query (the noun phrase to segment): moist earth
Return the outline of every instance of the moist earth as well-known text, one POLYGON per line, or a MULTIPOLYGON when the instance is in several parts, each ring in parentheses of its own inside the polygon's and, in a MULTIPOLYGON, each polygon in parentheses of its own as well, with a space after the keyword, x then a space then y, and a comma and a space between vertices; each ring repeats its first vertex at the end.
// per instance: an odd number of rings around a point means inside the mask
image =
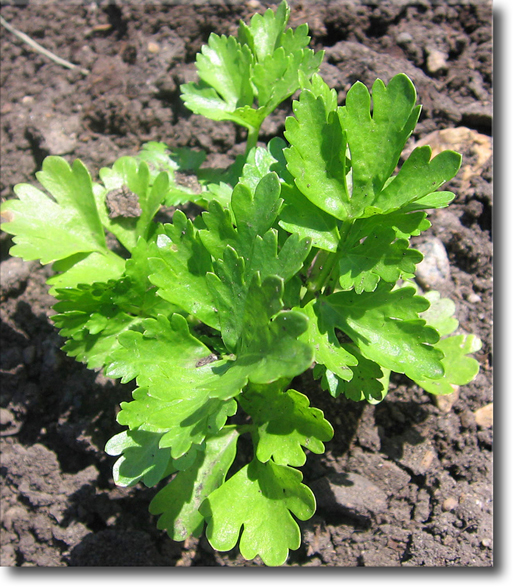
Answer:
MULTIPOLYGON (((424 290, 435 288, 455 301, 461 330, 481 337, 480 372, 475 381, 445 397, 433 398, 402 375, 393 377, 387 400, 375 406, 329 397, 308 374, 294 382, 331 421, 336 432, 324 455, 310 455, 303 470, 305 483, 313 489, 319 506, 316 515, 301 525, 303 542, 299 550, 292 552, 286 565, 333 567, 492 567, 492 175, 491 158, 492 96, 492 3, 474 0, 438 2, 427 1, 333 2, 291 2, 291 25, 309 22, 313 48, 327 51, 321 73, 343 102, 349 87, 358 79, 370 86, 377 77, 387 80, 403 71, 415 82, 424 111, 407 149, 424 140, 436 150, 450 147, 463 153, 463 169, 447 187, 457 195, 450 207, 430 214, 432 226, 415 244, 426 256, 417 279, 424 290)), ((217 554, 204 538, 172 542, 147 511, 156 488, 116 488, 111 478, 113 459, 104 453, 105 442, 121 428, 114 422, 120 402, 129 400, 132 387, 121 385, 63 355, 62 342, 50 320, 53 301, 45 284, 51 268, 9 257, 11 238, 1 233, 1 351, 2 391, 0 413, 2 493, 1 560, 2 566, 258 566, 261 560, 245 561, 235 550, 217 554)), ((34 174, 47 154, 82 160, 96 179, 99 169, 122 155, 134 155, 147 140, 165 141, 171 148, 186 146, 206 150, 208 166, 227 166, 244 148, 244 131, 229 123, 215 123, 190 113, 179 99, 179 84, 195 79, 195 55, 211 34, 235 34, 238 22, 273 5, 264 1, 179 3, 101 2, 2 2, 1 15, 8 23, 79 68, 70 71, 35 52, 2 27, 1 47, 1 199, 12 198, 15 183, 35 183, 34 174)), ((290 99, 265 123, 262 141, 281 134, 292 104, 290 99)))

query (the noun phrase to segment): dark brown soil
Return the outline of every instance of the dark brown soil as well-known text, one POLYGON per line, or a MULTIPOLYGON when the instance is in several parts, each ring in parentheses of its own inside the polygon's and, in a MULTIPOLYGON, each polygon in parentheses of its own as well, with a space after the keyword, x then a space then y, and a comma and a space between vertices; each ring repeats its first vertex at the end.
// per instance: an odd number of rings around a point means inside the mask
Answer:
MULTIPOLYGON (((455 301, 462 330, 480 335, 484 346, 477 356, 482 368, 475 382, 460 389, 455 402, 436 401, 403 377, 394 377, 388 399, 376 407, 331 399, 304 377, 302 387, 333 424, 337 433, 322 457, 311 455, 304 469, 305 482, 315 490, 319 506, 314 519, 302 524, 304 545, 289 557, 290 566, 384 566, 492 567, 492 426, 485 416, 492 399, 491 255, 492 179, 489 145, 491 130, 492 74, 491 3, 477 0, 409 3, 399 0, 370 4, 357 1, 292 2, 292 26, 308 21, 316 49, 327 49, 322 73, 343 100, 349 86, 358 79, 369 85, 379 76, 387 82, 395 73, 406 72, 416 85, 424 110, 412 143, 434 131, 464 127, 471 130, 457 144, 464 154, 464 169, 449 186, 457 195, 454 205, 431 216, 432 226, 423 241, 441 241, 451 267, 437 276, 439 289, 455 301)), ((114 419, 120 402, 128 399, 132 391, 69 359, 59 350, 61 342, 50 320, 52 300, 44 283, 51 269, 9 258, 10 239, 2 232, 1 396, 2 500, 1 565, 10 566, 238 566, 262 564, 244 561, 237 552, 215 553, 204 539, 173 543, 157 527, 147 508, 155 490, 115 488, 111 475, 112 459, 103 452, 105 443, 119 428, 114 419)), ((144 141, 161 140, 174 147, 188 146, 206 149, 213 165, 229 164, 244 147, 244 133, 229 123, 215 123, 189 113, 179 100, 179 84, 194 77, 194 57, 211 32, 235 34, 238 21, 271 4, 254 0, 246 2, 159 3, 90 1, 84 2, 2 2, 1 17, 55 53, 91 71, 88 76, 64 68, 37 54, 2 27, 1 54, 1 198, 11 198, 13 184, 33 181, 45 155, 53 154, 84 161, 94 175, 121 155, 135 154, 144 141)), ((266 123, 264 141, 281 132, 290 101, 266 123)))

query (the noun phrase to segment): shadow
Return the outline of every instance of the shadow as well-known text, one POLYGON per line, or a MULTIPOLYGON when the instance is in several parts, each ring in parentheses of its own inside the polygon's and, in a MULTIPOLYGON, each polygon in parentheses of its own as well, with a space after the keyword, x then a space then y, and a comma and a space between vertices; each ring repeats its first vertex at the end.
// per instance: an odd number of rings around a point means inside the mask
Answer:
POLYGON ((126 21, 123 17, 123 13, 120 7, 113 3, 109 3, 104 10, 107 14, 109 23, 113 28, 116 32, 116 37, 118 41, 126 37, 128 29, 128 25, 126 21))
MULTIPOLYGON (((13 235, 7 233, 0 229, 0 262, 7 260, 11 256, 9 250, 14 246, 13 235)), ((4 222, 3 219, 0 224, 4 222)))
POLYGON ((27 446, 40 443, 55 452, 64 473, 74 473, 92 464, 96 464, 107 478, 107 469, 102 464, 105 442, 119 430, 115 420, 119 402, 130 399, 132 385, 123 385, 105 378, 97 371, 91 371, 85 365, 66 355, 61 349, 64 342, 46 314, 39 309, 36 313, 37 304, 31 305, 24 301, 17 301, 15 312, 11 316, 11 324, 1 321, 0 332, 3 342, 2 405, 15 408, 20 415, 20 426, 15 439, 21 444, 27 446))
POLYGON ((356 402, 343 396, 334 399, 327 391, 322 391, 320 384, 309 371, 293 382, 290 387, 300 390, 308 396, 311 406, 321 410, 334 429, 334 438, 325 443, 325 454, 313 457, 309 455, 306 463, 301 469, 304 474, 304 483, 307 484, 328 474, 339 473, 346 467, 346 462, 351 450, 369 450, 368 446, 360 440, 361 435, 367 437, 367 426, 372 425, 372 429, 376 431, 376 438, 377 446, 371 450, 395 463, 404 457, 406 445, 415 446, 425 443, 425 439, 415 428, 427 420, 431 413, 428 407, 414 398, 410 400, 396 399, 393 393, 404 386, 409 390, 404 393, 410 393, 413 385, 409 379, 402 375, 393 373, 391 378, 389 394, 383 402, 373 406, 364 401, 356 402), (370 417, 370 424, 363 422, 370 417))
MULTIPOLYGON (((65 528, 71 528, 74 522, 84 524, 90 531, 72 548, 67 559, 68 566, 166 566, 173 567, 181 559, 188 559, 192 566, 221 566, 216 558, 216 553, 205 538, 189 538, 184 541, 177 541, 170 538, 164 528, 172 527, 182 504, 186 504, 193 499, 193 483, 178 481, 176 477, 167 476, 150 489, 139 483, 129 488, 115 487, 111 478, 105 491, 99 491, 95 484, 87 483, 67 498, 68 506, 60 525, 65 528), (152 514, 150 504, 161 491, 171 494, 164 501, 170 505, 166 511, 152 514), (173 490, 169 489, 175 480, 179 483, 173 490), (160 529, 156 523, 162 516, 161 522, 160 529)), ((253 451, 248 442, 240 446, 228 476, 246 464, 244 460, 253 451)), ((185 470, 185 475, 193 473, 202 465, 204 452, 198 451, 193 466, 185 470)), ((221 554, 231 560, 240 559, 237 546, 232 551, 221 554)), ((238 438, 238 445, 246 439, 238 438)))
POLYGON ((154 492, 142 486, 114 492, 99 493, 93 485, 85 485, 68 498, 69 506, 65 513, 66 519, 60 524, 65 528, 72 528, 72 522, 78 522, 86 526, 91 531, 77 542, 66 557, 68 566, 108 567, 119 566, 173 566, 171 561, 162 556, 157 546, 161 540, 160 533, 157 529, 154 518, 147 510, 154 492))
POLYGON ((312 370, 310 369, 294 379, 288 388, 297 390, 307 396, 311 407, 321 410, 326 420, 330 423, 334 430, 333 438, 325 443, 325 454, 313 455, 307 450, 307 461, 300 469, 304 475, 304 482, 307 486, 312 481, 332 472, 339 472, 338 463, 342 461, 355 441, 361 418, 367 406, 367 402, 356 402, 343 396, 334 399, 327 391, 322 390, 319 380, 314 379, 312 370))
MULTIPOLYGON (((334 508, 326 505, 323 507, 319 505, 319 511, 324 513, 325 519, 329 519, 330 524, 345 525, 351 526, 355 532, 370 528, 372 521, 372 516, 367 512, 359 512, 358 507, 349 506, 344 514, 339 508, 334 508)), ((333 491, 332 487, 343 488, 353 488, 355 484, 349 473, 342 472, 330 474, 330 482, 323 482, 324 478, 315 484, 314 491, 317 500, 325 504, 336 504, 340 501, 340 497, 333 491)), ((360 503, 359 507, 362 507, 360 503)))

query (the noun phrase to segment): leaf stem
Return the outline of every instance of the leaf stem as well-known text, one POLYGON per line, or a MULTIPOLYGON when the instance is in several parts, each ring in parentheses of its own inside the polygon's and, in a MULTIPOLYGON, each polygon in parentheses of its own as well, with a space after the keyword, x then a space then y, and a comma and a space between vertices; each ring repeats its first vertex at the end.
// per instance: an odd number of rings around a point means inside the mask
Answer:
POLYGON ((248 129, 247 141, 246 146, 245 155, 246 159, 251 149, 255 147, 257 143, 261 125, 257 127, 252 127, 248 129))
POLYGON ((324 250, 320 251, 314 263, 307 286, 307 291, 302 301, 304 306, 311 301, 323 288, 330 276, 333 268, 338 258, 338 251, 333 253, 324 250))
POLYGON ((254 424, 243 424, 245 425, 236 426, 237 432, 241 435, 246 433, 250 433, 252 434, 256 429, 256 425, 254 424))
POLYGON ((302 301, 303 306, 312 300, 319 293, 329 287, 333 287, 338 278, 338 260, 344 253, 346 249, 347 241, 353 226, 353 221, 346 221, 341 224, 339 228, 340 242, 338 250, 334 252, 323 250, 319 251, 312 268, 308 277, 307 291, 302 301))

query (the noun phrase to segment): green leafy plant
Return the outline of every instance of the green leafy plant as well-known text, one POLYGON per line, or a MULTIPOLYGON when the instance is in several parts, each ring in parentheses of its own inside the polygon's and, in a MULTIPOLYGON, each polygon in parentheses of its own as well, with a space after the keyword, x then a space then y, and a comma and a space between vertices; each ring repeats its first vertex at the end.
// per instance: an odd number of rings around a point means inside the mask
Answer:
POLYGON ((141 481, 150 488, 168 479, 150 504, 150 512, 160 517, 157 525, 177 541, 204 532, 213 547, 223 552, 237 546, 247 560, 259 555, 266 565, 281 565, 300 544, 299 521, 312 517, 316 500, 297 469, 305 463, 307 452, 321 454, 334 433, 330 424, 303 393, 291 387, 295 379, 309 369, 329 394, 377 403, 386 397, 391 372, 404 374, 430 393, 445 394, 475 378, 479 363, 469 355, 481 347, 475 335, 458 333, 453 303, 434 292, 420 295, 412 280, 422 254, 410 247, 410 239, 430 227, 426 210, 447 206, 455 195, 438 189, 458 172, 461 156, 448 150, 432 158, 429 146, 416 148, 400 167, 400 155, 420 116, 414 86, 405 74, 374 83, 371 93, 360 81, 351 86, 343 106, 317 72, 323 55, 308 49, 307 25, 286 29, 290 10, 284 1, 276 11, 254 16, 249 25, 241 23, 237 38, 212 35, 196 61, 200 82, 182 86, 184 103, 194 112, 218 120, 230 120, 248 128, 248 149, 228 171, 202 169, 204 154, 183 149, 172 153, 164 143, 148 143, 137 158, 123 157, 101 172, 97 183, 78 159, 71 166, 60 157, 48 157, 36 177, 46 192, 27 184, 15 186, 16 198, 2 204, 3 229, 14 236, 11 255, 52 264, 51 292, 56 298, 54 322, 66 340, 63 349, 70 356, 124 383, 136 380, 133 399, 122 404, 117 421, 126 428, 107 443, 106 452, 115 457, 114 480, 125 488, 141 481), (258 132, 265 117, 299 89, 292 116, 286 119, 284 136, 257 147, 258 132), (170 224, 153 221, 162 203, 176 205, 191 200, 205 207, 193 220, 177 208, 170 224), (236 458, 240 436, 251 438, 254 452, 247 462, 236 458), (127 254, 119 255, 107 247, 106 232, 115 236, 127 254))

